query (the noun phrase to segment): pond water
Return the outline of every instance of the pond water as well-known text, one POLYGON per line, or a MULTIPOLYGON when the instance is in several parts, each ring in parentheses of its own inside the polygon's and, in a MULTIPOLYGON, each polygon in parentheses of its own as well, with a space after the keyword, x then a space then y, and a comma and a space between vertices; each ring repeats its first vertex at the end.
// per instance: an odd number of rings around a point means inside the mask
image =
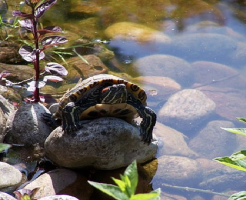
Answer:
MULTIPOLYGON (((71 1, 60 0, 44 18, 42 22, 58 25, 67 31, 67 35, 75 40, 82 37, 90 39, 109 40, 109 44, 105 44, 105 48, 115 56, 103 62, 108 66, 109 72, 138 83, 147 91, 149 106, 154 109, 158 117, 154 133, 160 138, 160 149, 157 156, 158 165, 156 173, 152 181, 153 189, 161 188, 164 193, 163 199, 191 199, 226 199, 226 197, 218 196, 200 191, 196 192, 173 186, 189 187, 216 192, 235 191, 243 190, 245 185, 244 174, 225 167, 211 160, 216 157, 227 156, 245 147, 245 138, 228 133, 219 127, 234 127, 244 126, 237 121, 235 117, 245 117, 246 87, 246 16, 245 12, 246 1, 192 0, 188 1, 172 0, 157 0, 153 1, 145 0, 116 0, 75 0, 71 1)), ((13 5, 17 5, 16 1, 9 1, 13 5)), ((66 80, 71 83, 78 80, 66 80)))

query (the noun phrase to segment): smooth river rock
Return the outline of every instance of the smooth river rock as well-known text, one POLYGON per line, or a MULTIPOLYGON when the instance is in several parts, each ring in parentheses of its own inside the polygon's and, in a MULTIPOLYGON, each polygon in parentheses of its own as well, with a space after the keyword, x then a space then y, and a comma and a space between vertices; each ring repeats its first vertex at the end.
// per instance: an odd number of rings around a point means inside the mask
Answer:
POLYGON ((236 147, 237 142, 236 138, 236 134, 228 132, 222 129, 221 128, 221 127, 228 128, 234 128, 234 124, 233 123, 229 121, 215 120, 216 121, 211 121, 193 138, 189 143, 190 148, 196 152, 202 157, 212 159, 216 157, 220 157, 227 156, 231 154, 232 154, 236 147))
POLYGON ((157 122, 155 127, 154 130, 154 134, 161 140, 163 145, 159 145, 158 155, 174 155, 190 157, 196 157, 199 155, 198 154, 189 148, 185 139, 188 139, 185 135, 178 131, 162 124, 157 122))
POLYGON ((109 117, 101 118, 90 121, 84 124, 82 128, 73 134, 65 134, 61 127, 56 128, 49 136, 45 142, 45 148, 46 156, 58 165, 70 168, 79 168, 89 166, 99 169, 114 169, 127 166, 135 159, 140 163, 148 161, 154 158, 157 151, 157 141, 153 141, 150 145, 144 144, 141 140, 139 129, 121 119, 109 117))
POLYGON ((195 160, 189 158, 178 156, 173 156, 165 155, 158 158, 158 169, 155 178, 161 181, 161 183, 167 183, 172 185, 187 186, 194 186, 202 180, 202 170, 200 164, 195 160))
POLYGON ((10 116, 7 122, 6 129, 6 133, 5 142, 10 143, 29 145, 32 145, 38 143, 42 146, 43 146, 45 140, 48 136, 50 133, 50 129, 42 120, 42 114, 46 112, 49 112, 47 108, 43 105, 40 103, 26 103, 28 104, 23 104, 19 109, 10 116))
POLYGON ((138 71, 144 76, 151 76, 168 77, 175 80, 177 82, 182 85, 189 85, 194 82, 193 81, 193 70, 190 64, 184 60, 174 56, 157 54, 156 55, 152 55, 141 58, 137 60, 134 64, 133 69, 133 74, 136 70, 138 71))
POLYGON ((0 190, 3 191, 7 188, 12 187, 12 189, 16 189, 21 182, 22 178, 22 173, 14 167, 6 163, 2 162, 0 162, 0 190))
POLYGON ((192 89, 186 89, 172 95, 160 110, 158 114, 159 120, 166 124, 167 124, 180 130, 192 130, 196 126, 197 126, 210 117, 215 112, 216 104, 209 98, 205 94, 198 90, 192 89))
POLYGON ((89 199, 93 191, 93 188, 88 184, 87 179, 83 176, 73 171, 68 169, 64 169, 60 168, 60 169, 53 170, 48 172, 41 175, 33 181, 25 186, 24 189, 27 189, 32 190, 36 188, 40 188, 34 196, 35 199, 64 199, 58 196, 54 198, 56 196, 53 195, 61 194, 65 194, 69 195, 74 196, 74 198, 70 197, 65 199, 74 200, 76 196, 79 199, 85 199, 85 200, 89 199), (48 197, 53 196, 55 196, 51 198, 48 197))

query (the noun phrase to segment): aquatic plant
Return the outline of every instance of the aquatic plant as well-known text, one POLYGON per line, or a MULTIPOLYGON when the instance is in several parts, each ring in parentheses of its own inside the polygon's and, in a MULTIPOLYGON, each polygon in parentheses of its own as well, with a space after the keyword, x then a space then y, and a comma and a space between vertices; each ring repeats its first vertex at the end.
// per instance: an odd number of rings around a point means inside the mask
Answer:
MULTIPOLYGON (((227 157, 222 157, 214 158, 214 160, 220 163, 238 170, 245 171, 246 171, 246 150, 241 150, 241 151, 234 153, 231 156, 227 157)), ((228 200, 241 200, 246 199, 246 191, 241 191, 230 196, 228 200)), ((246 128, 221 128, 223 129, 229 132, 230 132, 246 136, 246 128)), ((240 121, 244 123, 246 123, 246 118, 236 118, 240 121)))
MULTIPOLYGON (((68 73, 66 69, 61 65, 55 62, 51 62, 47 63, 43 70, 40 67, 40 60, 44 59, 45 55, 43 51, 49 47, 65 43, 68 40, 62 36, 56 35, 44 36, 49 33, 53 33, 62 32, 61 28, 57 26, 51 26, 39 29, 39 20, 49 8, 57 2, 57 0, 49 0, 45 1, 35 0, 25 0, 25 4, 30 7, 31 11, 32 12, 28 13, 22 12, 18 10, 13 11, 13 16, 25 18, 19 21, 20 26, 31 32, 33 36, 33 47, 28 45, 24 45, 19 49, 19 53, 25 61, 32 63, 35 71, 34 80, 28 82, 28 91, 33 91, 33 97, 25 99, 25 101, 30 102, 40 102, 40 94, 39 89, 45 85, 47 81, 52 81, 56 82, 64 80, 56 75, 64 76, 68 73), (44 76, 42 81, 39 80, 42 72, 46 72, 53 75, 48 75, 44 76)), ((12 86, 12 83, 8 81, 8 85, 12 86)))
POLYGON ((120 175, 121 181, 120 179, 112 178, 113 180, 117 185, 117 186, 110 184, 99 183, 91 181, 88 181, 90 185, 91 185, 98 189, 104 193, 107 194, 115 199, 120 200, 156 200, 160 199, 160 189, 158 189, 146 194, 135 194, 136 189, 138 182, 138 177, 137 166, 136 161, 133 161, 126 169, 123 175, 120 175))

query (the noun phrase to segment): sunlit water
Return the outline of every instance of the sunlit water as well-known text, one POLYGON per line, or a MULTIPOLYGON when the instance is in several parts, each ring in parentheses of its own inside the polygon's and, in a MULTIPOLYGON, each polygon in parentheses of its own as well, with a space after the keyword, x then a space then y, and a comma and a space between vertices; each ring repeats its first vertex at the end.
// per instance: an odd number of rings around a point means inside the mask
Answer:
MULTIPOLYGON (((161 64, 155 64, 161 61, 155 59, 146 61, 150 65, 142 67, 138 65, 141 59, 155 55, 163 55, 174 56, 194 68, 194 62, 204 63, 203 69, 212 65, 221 72, 213 71, 209 68, 203 76, 201 81, 193 74, 182 80, 176 80, 181 86, 181 90, 186 88, 198 89, 215 101, 217 111, 202 123, 192 125, 193 128, 189 130, 180 128, 180 122, 169 122, 169 126, 181 132, 187 136, 186 141, 189 147, 190 141, 213 120, 222 120, 231 121, 236 126, 243 126, 236 121, 235 117, 245 117, 246 110, 245 105, 246 95, 244 91, 246 63, 246 40, 245 36, 246 30, 246 17, 245 10, 246 2, 240 0, 241 4, 234 1, 174 1, 157 0, 153 1, 146 0, 136 1, 123 0, 119 1, 112 0, 102 1, 98 0, 84 1, 72 1, 60 0, 59 5, 54 6, 52 11, 45 17, 44 22, 57 24, 66 30, 76 34, 80 37, 86 37, 92 39, 110 40, 110 44, 105 46, 115 53, 115 59, 106 61, 112 72, 116 72, 124 76, 129 75, 133 77, 148 76, 165 77, 169 72, 161 69, 161 64), (221 93, 237 97, 229 99, 220 97, 221 93), (114 30, 109 28, 120 22, 126 22, 114 30), (215 63, 226 65, 226 73, 215 63), (128 34, 126 26, 130 27, 128 34), (127 22, 141 25, 136 26, 127 22), (217 77, 217 73, 222 75, 217 77)), ((153 189, 161 187, 163 192, 184 196, 188 199, 210 199, 214 195, 208 194, 191 192, 162 186, 163 181, 157 174, 153 179, 153 189)), ((149 89, 148 84, 141 83, 149 95, 149 105, 158 113, 169 98, 171 94, 159 98, 162 89, 149 89)), ((210 188, 201 184, 206 173, 204 168, 199 181, 180 185, 223 192, 228 189, 241 190, 243 184, 237 182, 238 188, 232 187, 235 183, 228 181, 227 188, 222 186, 210 188)), ((226 156, 238 150, 238 141, 233 148, 228 151, 226 155, 218 154, 214 156, 226 156)), ((199 158, 212 159, 204 152, 199 158)), ((158 118, 158 122, 165 124, 164 119, 158 118)), ((157 159, 164 155, 158 153, 157 159)), ((204 143, 210 144, 205 138, 204 143)), ((199 74, 199 71, 191 73, 199 74)), ((162 169, 158 165, 158 170, 162 169)))

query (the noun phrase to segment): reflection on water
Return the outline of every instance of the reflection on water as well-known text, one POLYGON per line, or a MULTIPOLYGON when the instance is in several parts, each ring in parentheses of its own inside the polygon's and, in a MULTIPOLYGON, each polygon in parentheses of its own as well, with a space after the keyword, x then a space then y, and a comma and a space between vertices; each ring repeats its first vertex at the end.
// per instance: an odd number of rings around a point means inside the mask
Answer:
MULTIPOLYGON (((146 0, 131 1, 127 0, 116 1, 112 0, 70 1, 60 0, 55 12, 51 12, 42 20, 48 23, 58 23, 70 35, 73 41, 83 37, 90 39, 100 38, 111 40, 107 47, 115 53, 115 57, 106 61, 111 73, 116 73, 142 85, 149 94, 149 105, 154 108, 158 116, 158 123, 155 129, 155 133, 160 139, 163 144, 160 148, 158 156, 158 169, 153 181, 153 188, 162 187, 162 192, 183 196, 189 199, 211 199, 213 194, 193 193, 163 186, 162 184, 169 184, 179 186, 186 186, 223 192, 227 190, 241 190, 244 183, 244 174, 224 167, 211 160, 215 157, 229 155, 237 150, 244 148, 245 138, 230 134, 220 129, 220 127, 242 126, 236 122, 236 117, 245 117, 246 87, 245 73, 246 69, 246 40, 245 36, 246 30, 245 1, 224 1, 212 0, 208 1, 198 0, 185 1, 175 0, 171 1, 163 0, 150 1, 146 0)), ((11 0, 10 4, 15 5, 16 1, 11 0)), ((174 199, 182 198, 173 195, 174 199)))

